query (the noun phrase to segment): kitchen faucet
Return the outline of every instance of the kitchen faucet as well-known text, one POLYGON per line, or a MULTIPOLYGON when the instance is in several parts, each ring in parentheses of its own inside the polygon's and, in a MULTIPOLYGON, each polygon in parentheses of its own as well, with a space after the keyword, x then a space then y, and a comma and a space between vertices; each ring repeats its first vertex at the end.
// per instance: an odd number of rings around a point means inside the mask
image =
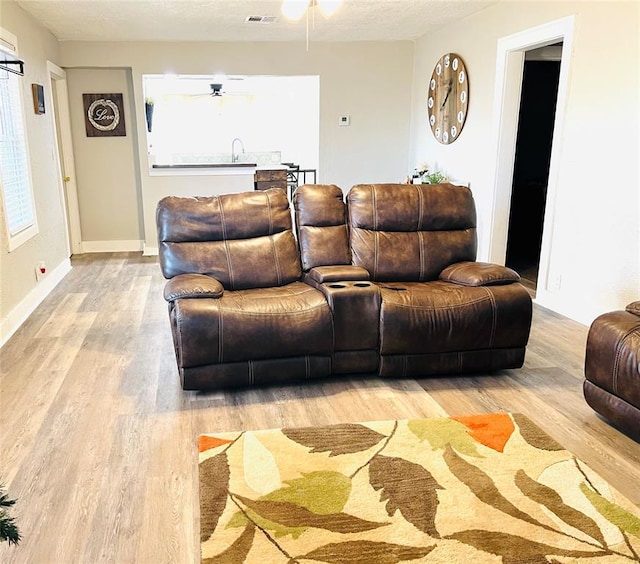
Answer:
POLYGON ((235 144, 237 140, 240 144, 242 151, 243 155, 245 151, 243 144, 243 143, 240 138, 234 138, 232 142, 231 156, 231 160, 233 164, 239 160, 239 155, 235 153, 235 144))

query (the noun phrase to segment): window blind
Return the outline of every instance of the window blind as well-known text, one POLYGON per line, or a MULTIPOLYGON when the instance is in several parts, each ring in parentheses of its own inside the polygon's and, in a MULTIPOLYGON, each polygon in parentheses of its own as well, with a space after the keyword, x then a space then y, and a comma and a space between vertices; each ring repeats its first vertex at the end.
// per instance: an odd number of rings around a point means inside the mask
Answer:
MULTIPOLYGON (((0 70, 0 184, 2 188, 7 227, 11 238, 35 224, 34 204, 31 187, 24 126, 23 109, 18 75, 0 70)), ((7 54, 14 56, 16 54, 5 49, 0 44, 0 56, 7 54)))

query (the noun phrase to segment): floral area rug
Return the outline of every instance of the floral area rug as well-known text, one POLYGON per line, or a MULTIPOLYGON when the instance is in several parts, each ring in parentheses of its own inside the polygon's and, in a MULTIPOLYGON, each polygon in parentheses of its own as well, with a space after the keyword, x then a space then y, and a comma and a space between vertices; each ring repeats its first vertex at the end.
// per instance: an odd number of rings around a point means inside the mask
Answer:
POLYGON ((200 517, 202 562, 242 563, 310 563, 363 564, 408 562, 528 564, 590 562, 606 564, 640 562, 640 509, 611 488, 606 482, 522 415, 502 413, 476 416, 376 422, 205 435, 199 436, 200 517))

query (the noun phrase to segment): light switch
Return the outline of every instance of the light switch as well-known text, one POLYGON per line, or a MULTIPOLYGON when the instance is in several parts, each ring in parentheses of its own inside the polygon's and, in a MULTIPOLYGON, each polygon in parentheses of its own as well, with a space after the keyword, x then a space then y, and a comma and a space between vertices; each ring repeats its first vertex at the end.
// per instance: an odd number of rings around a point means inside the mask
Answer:
POLYGON ((340 116, 339 121, 339 125, 342 126, 349 126, 350 124, 350 116, 346 115, 347 116, 340 116))

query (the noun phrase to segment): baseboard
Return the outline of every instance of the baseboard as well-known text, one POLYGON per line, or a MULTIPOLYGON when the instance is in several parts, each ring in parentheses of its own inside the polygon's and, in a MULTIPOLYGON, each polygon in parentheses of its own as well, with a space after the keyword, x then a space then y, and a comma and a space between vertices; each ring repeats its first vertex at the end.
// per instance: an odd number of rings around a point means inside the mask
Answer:
POLYGON ((93 253, 116 252, 135 252, 143 250, 143 241, 139 240, 109 240, 105 241, 83 241, 81 244, 82 253, 93 253))
POLYGON ((34 311, 59 283, 72 269, 70 259, 67 258, 59 265, 42 278, 39 282, 20 303, 9 312, 6 317, 1 320, 0 325, 0 348, 4 345, 34 311))
POLYGON ((143 256, 157 256, 159 253, 158 247, 153 247, 147 246, 145 243, 143 251, 143 256))

